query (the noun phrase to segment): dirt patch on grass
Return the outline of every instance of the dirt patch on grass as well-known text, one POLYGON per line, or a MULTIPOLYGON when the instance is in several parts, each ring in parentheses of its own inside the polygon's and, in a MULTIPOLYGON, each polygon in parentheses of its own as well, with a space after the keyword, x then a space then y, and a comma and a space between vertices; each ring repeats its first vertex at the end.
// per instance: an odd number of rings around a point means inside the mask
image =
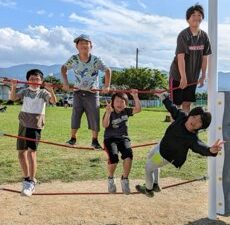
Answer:
MULTIPOLYGON (((148 198, 142 194, 132 195, 79 195, 57 196, 43 196, 21 197, 20 194, 0 191, 0 225, 7 225, 31 224, 35 225, 57 225, 61 224, 66 225, 183 225, 221 225, 230 224, 230 217, 219 217, 217 221, 212 221, 207 219, 208 205, 207 199, 208 191, 207 182, 200 181, 167 189, 155 194, 154 198, 148 198)), ((107 192, 107 183, 104 181, 89 181, 69 183, 56 182, 50 183, 43 183, 36 186, 36 193, 43 192, 107 192)), ((180 180, 172 178, 166 178, 161 180, 162 186, 180 182, 180 180)), ((22 184, 1 185, 1 188, 10 188, 20 190, 22 184)), ((135 185, 142 182, 139 180, 131 180, 130 184, 132 191, 135 191, 135 185)), ((120 191, 120 185, 118 179, 117 184, 118 191, 120 191)))

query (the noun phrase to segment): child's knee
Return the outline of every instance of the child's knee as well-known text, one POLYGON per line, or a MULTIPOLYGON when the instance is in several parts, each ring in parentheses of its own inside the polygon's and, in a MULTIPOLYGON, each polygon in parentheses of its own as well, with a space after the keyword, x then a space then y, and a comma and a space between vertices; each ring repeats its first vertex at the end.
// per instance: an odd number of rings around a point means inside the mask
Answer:
POLYGON ((127 151, 123 153, 121 158, 124 160, 125 159, 130 158, 132 161, 133 157, 133 153, 131 149, 127 149, 127 151))
POLYGON ((117 164, 119 162, 119 158, 117 154, 113 154, 115 155, 110 155, 110 157, 108 163, 109 164, 117 164))
POLYGON ((18 157, 21 158, 28 156, 27 155, 27 150, 18 150, 18 157))

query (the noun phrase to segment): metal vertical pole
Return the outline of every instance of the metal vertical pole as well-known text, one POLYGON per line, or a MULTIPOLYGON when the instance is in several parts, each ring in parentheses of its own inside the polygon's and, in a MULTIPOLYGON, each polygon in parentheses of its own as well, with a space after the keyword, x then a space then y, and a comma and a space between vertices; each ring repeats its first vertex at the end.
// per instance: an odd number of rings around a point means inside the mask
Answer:
MULTIPOLYGON (((218 10, 218 0, 209 0, 208 11, 208 32, 212 47, 212 54, 209 59, 208 70, 208 109, 212 114, 212 122, 209 129, 208 136, 208 141, 209 145, 213 144, 216 139, 216 110, 215 103, 217 95, 217 42, 217 36, 218 30, 217 32, 218 10)), ((208 219, 216 219, 216 162, 216 157, 208 157, 208 172, 209 180, 208 187, 209 185, 208 196, 208 219)))

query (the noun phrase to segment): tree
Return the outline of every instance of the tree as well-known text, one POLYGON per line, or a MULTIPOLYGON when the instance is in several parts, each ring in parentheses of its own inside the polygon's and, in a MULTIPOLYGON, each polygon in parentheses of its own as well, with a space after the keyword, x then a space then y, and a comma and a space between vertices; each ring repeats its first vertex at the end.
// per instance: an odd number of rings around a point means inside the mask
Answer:
POLYGON ((198 99, 207 100, 207 92, 203 92, 201 93, 197 92, 196 95, 197 100, 198 99))
MULTIPOLYGON (((61 85, 61 80, 57 78, 54 76, 49 75, 44 78, 44 82, 52 83, 54 85, 58 85, 56 86, 61 85)), ((60 88, 55 88, 59 93, 62 92, 62 89, 60 88)))
MULTIPOLYGON (((166 74, 162 74, 159 70, 155 69, 145 68, 138 68, 130 67, 132 68, 121 70, 123 71, 113 71, 112 76, 111 82, 112 86, 118 89, 131 89, 133 88, 141 90, 159 89, 166 88, 167 86, 167 76, 166 74)), ((140 94, 140 99, 154 99, 153 95, 145 94, 140 94)))

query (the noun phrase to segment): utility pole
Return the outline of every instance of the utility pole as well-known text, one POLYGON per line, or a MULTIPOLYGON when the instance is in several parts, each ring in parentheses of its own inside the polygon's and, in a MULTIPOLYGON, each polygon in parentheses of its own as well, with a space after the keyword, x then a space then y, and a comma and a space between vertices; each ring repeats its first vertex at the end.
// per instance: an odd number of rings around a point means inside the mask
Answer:
POLYGON ((136 69, 138 69, 138 58, 139 50, 140 49, 136 48, 136 69))

